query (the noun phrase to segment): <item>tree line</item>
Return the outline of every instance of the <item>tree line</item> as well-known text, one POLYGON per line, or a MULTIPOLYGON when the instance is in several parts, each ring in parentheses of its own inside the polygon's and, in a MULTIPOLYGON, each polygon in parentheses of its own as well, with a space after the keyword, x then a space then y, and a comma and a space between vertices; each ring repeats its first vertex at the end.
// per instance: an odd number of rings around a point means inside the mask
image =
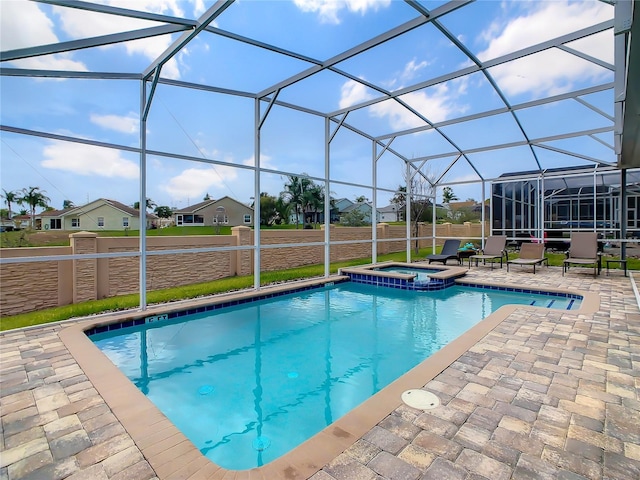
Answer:
MULTIPOLYGON (((300 176, 289 175, 278 197, 265 192, 260 192, 260 224, 267 226, 289 223, 290 217, 295 216, 296 229, 301 223, 308 229, 315 224, 322 222, 325 208, 325 191, 323 186, 317 184, 304 174, 300 176)), ((54 209, 49 206, 50 198, 38 187, 30 187, 17 191, 4 190, 2 195, 7 205, 6 216, 3 208, 2 217, 12 219, 12 205, 28 206, 31 219, 31 227, 34 228, 35 210, 39 207, 49 211, 54 209)), ((431 188, 425 181, 419 181, 413 178, 411 188, 412 194, 410 217, 412 222, 432 222, 431 188)), ((399 221, 405 216, 406 195, 407 187, 400 185, 390 203, 395 205, 399 221)), ((364 212, 354 208, 350 213, 343 215, 341 222, 350 226, 357 226, 366 224, 364 212)), ((148 197, 145 206, 147 210, 152 210, 159 218, 172 218, 173 210, 170 206, 158 205, 148 197)), ((458 200, 450 187, 445 187, 443 193, 443 204, 458 200)), ((63 209, 73 208, 75 205, 69 200, 64 200, 63 209)), ((365 196, 355 197, 356 204, 368 202, 365 196)), ((335 207, 335 199, 330 196, 330 207, 332 211, 335 207)), ((133 208, 139 210, 141 202, 134 202, 133 208)), ((208 192, 202 201, 212 200, 208 192)), ((28 210, 22 209, 19 214, 26 215, 28 210)), ((255 209, 255 201, 250 206, 255 209)))
MULTIPOLYGON (((17 191, 8 191, 3 189, 2 197, 4 198, 7 205, 7 213, 6 218, 11 220, 13 215, 12 210, 12 205, 15 204, 22 206, 26 206, 29 208, 31 228, 34 227, 35 212, 36 208, 40 207, 46 209, 50 208, 48 204, 50 200, 45 191, 43 191, 38 187, 30 187, 17 191)), ((26 209, 24 209, 19 212, 22 216, 28 213, 26 209)))

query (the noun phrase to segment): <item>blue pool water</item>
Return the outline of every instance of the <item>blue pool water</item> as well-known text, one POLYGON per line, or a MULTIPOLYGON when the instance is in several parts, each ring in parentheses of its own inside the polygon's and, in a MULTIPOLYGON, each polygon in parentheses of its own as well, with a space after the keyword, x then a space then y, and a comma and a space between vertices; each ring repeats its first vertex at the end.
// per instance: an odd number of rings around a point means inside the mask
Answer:
POLYGON ((346 282, 335 285, 207 312, 91 335, 94 342, 210 460, 228 469, 245 469, 263 465, 286 453, 327 426, 438 350, 503 305, 570 301, 565 298, 455 286, 434 292, 419 292, 369 286, 346 282))

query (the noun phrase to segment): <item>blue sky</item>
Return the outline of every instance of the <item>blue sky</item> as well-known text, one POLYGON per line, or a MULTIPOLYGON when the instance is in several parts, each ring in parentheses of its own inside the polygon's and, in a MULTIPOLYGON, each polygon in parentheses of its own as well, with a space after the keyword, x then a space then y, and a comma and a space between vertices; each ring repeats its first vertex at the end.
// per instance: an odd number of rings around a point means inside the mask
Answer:
MULTIPOLYGON (((159 84, 147 123, 148 149, 222 162, 222 166, 150 155, 147 164, 147 195, 158 204, 181 208, 200 201, 207 192, 215 199, 227 195, 247 203, 254 194, 254 156, 254 99, 159 84)), ((211 26, 323 61, 419 16, 418 12, 400 0, 321 0, 239 1, 233 3, 211 26)), ((1 77, 1 125, 132 147, 139 146, 140 82, 128 80, 35 79, 5 76, 1 77)), ((131 205, 139 198, 139 154, 122 149, 110 149, 1 131, 0 187, 9 191, 37 185, 51 198, 51 206, 60 209, 65 198, 79 205, 104 196, 131 205)), ((439 18, 441 25, 483 62, 613 18, 613 6, 597 1, 573 2, 559 1, 479 1, 439 18)), ((163 67, 162 77, 255 94, 310 67, 311 63, 204 32, 163 67)), ((582 52, 606 64, 613 64, 613 34, 611 29, 565 45, 487 69, 512 106, 613 81, 613 71, 572 53, 582 52)), ((469 58, 433 25, 428 24, 337 64, 335 68, 388 91, 397 91, 473 65, 469 58)), ((1 0, 1 49, 5 51, 146 28, 158 23, 19 0, 1 0)), ((324 119, 276 105, 270 112, 261 131, 261 167, 324 178, 324 119)), ((477 149, 498 143, 521 142, 523 135, 510 113, 504 113, 485 119, 453 124, 396 138, 390 146, 408 158, 434 157, 425 168, 428 176, 439 178, 457 157, 448 137, 460 149, 477 149)), ((15 68, 140 73, 179 36, 172 35, 2 63, 2 68, 15 68)), ((477 72, 401 95, 401 99, 432 122, 442 122, 505 106, 483 73, 477 72)), ((613 95, 611 89, 516 111, 530 139, 585 130, 612 127, 613 95)), ((378 91, 327 69, 281 90, 278 100, 329 114, 382 96, 378 91)), ((372 183, 372 142, 342 127, 331 144, 331 178, 353 185, 331 183, 331 195, 353 199, 360 194, 372 199, 371 190, 360 186, 372 183)), ((585 137, 549 141, 534 149, 542 168, 594 164, 585 157, 614 163, 612 130, 585 137)), ((345 122, 376 137, 426 125, 425 121, 390 99, 350 112, 345 122)), ((486 179, 508 172, 537 168, 529 147, 515 147, 469 153, 466 157, 486 179)), ((198 18, 214 2, 169 0, 107 0, 92 2, 186 18, 198 18)), ((402 161, 388 152, 379 158, 376 171, 379 187, 393 189, 404 182, 402 161)), ((443 177, 444 183, 477 180, 477 176, 463 157, 443 177)), ((285 174, 262 173, 261 190, 277 196, 286 180, 285 174)), ((480 199, 480 186, 453 184, 457 197, 480 199)), ((386 205, 393 193, 378 193, 378 206, 386 205)), ((446 2, 421 2, 430 12, 446 2)))

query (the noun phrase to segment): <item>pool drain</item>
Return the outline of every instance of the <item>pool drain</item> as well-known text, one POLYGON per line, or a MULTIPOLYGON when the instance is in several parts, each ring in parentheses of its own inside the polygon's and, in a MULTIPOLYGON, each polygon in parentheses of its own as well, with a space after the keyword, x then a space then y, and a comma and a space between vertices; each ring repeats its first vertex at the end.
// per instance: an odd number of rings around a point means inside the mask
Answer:
POLYGON ((411 389, 402 393, 401 398, 404 403, 413 408, 424 410, 434 409, 440 405, 440 400, 435 394, 421 389, 411 389))
POLYGON ((198 393, 201 395, 207 395, 213 392, 214 391, 214 387, 210 385, 203 385, 198 389, 198 393))
POLYGON ((293 371, 287 374, 288 378, 293 379, 298 378, 299 374, 297 372, 293 371))
POLYGON ((252 445, 255 450, 259 451, 263 451, 267 449, 271 444, 271 442, 269 438, 265 436, 260 436, 253 440, 252 445))

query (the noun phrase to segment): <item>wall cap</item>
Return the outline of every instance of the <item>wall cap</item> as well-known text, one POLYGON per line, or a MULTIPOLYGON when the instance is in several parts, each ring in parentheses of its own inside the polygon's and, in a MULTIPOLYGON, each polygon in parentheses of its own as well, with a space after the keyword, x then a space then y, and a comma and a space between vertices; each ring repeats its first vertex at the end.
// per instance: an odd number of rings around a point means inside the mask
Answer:
POLYGON ((97 238, 98 234, 94 232, 82 231, 74 233, 70 234, 69 233, 69 238, 97 238))

